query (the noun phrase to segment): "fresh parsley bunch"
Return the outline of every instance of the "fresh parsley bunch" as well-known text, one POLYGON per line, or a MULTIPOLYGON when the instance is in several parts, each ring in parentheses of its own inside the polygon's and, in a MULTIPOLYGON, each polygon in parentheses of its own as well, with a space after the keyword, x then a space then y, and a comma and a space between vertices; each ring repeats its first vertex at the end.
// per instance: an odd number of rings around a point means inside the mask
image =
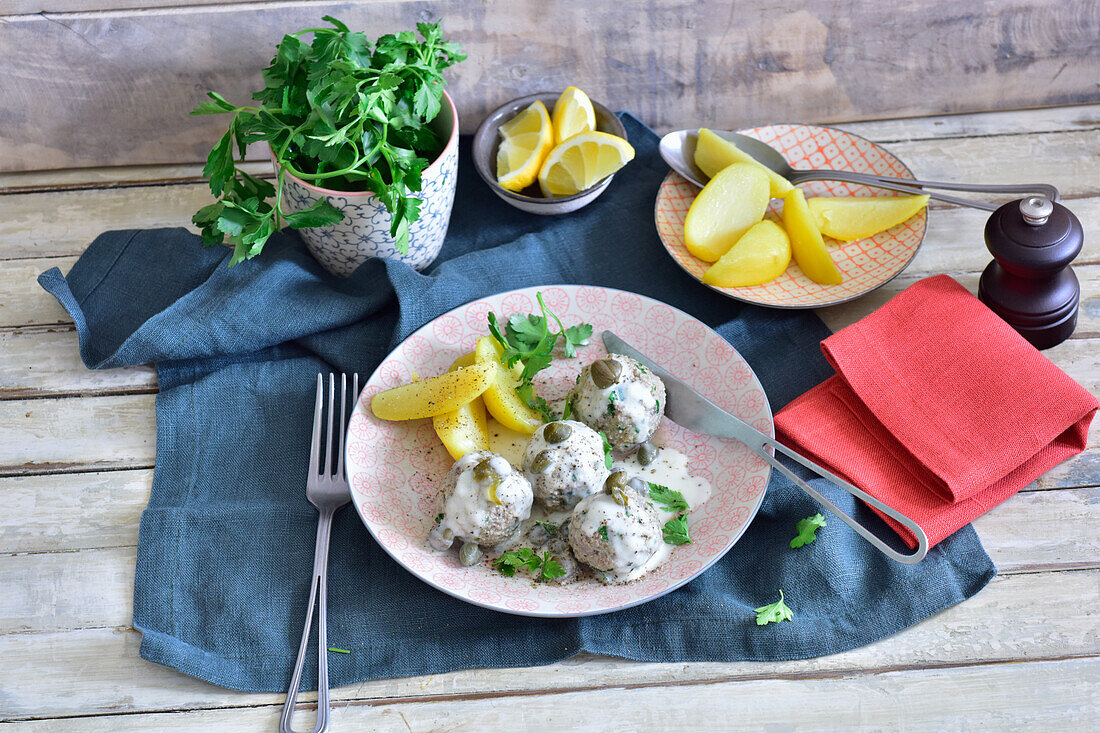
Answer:
POLYGON ((444 82, 441 71, 465 58, 458 44, 444 41, 438 22, 416 24, 421 40, 411 30, 383 36, 372 45, 363 33, 352 32, 339 19, 323 17, 333 28, 311 28, 284 36, 270 65, 262 71, 266 88, 252 95, 258 106, 236 106, 214 92, 192 114, 233 114, 229 128, 212 150, 203 171, 218 201, 199 210, 191 220, 201 228, 204 245, 217 245, 227 238, 235 247, 230 265, 259 254, 270 235, 285 226, 300 228, 330 225, 343 219, 342 213, 323 199, 307 209, 295 212, 282 211, 282 184, 286 172, 312 184, 344 191, 371 191, 392 215, 390 230, 399 252, 407 252, 409 224, 419 217, 420 200, 409 194, 421 191, 421 173, 441 150, 444 142, 427 126, 440 112, 444 82), (236 166, 234 149, 242 160, 249 143, 269 142, 279 168, 276 186, 250 175, 236 166), (309 44, 301 38, 312 34, 309 44))

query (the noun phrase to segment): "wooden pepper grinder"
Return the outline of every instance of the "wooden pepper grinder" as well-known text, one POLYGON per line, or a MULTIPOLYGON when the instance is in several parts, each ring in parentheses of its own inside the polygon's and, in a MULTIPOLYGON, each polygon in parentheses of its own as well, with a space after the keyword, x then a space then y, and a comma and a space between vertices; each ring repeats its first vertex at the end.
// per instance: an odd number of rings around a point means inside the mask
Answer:
POLYGON ((1038 349, 1053 347, 1068 338, 1076 327, 1080 293, 1079 282, 1069 265, 1082 249, 1083 233, 1080 221, 1065 207, 1039 195, 1004 204, 991 215, 985 228, 985 242, 994 259, 985 269, 980 279, 978 295, 981 301, 1008 323, 1038 349))

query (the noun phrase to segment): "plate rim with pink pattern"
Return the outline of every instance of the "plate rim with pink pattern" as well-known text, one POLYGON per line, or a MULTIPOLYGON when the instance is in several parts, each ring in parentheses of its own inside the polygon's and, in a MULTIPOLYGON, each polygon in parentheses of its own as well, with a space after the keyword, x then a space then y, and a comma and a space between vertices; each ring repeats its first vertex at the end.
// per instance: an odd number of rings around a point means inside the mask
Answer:
POLYGON ((538 311, 537 291, 567 326, 584 321, 595 326, 590 345, 580 348, 576 359, 557 358, 535 381, 548 398, 563 396, 581 367, 606 353, 599 335, 609 328, 725 409, 735 413, 766 434, 775 435, 770 404, 755 373, 741 355, 717 333, 688 313, 646 296, 605 287, 560 284, 523 288, 475 299, 428 322, 399 344, 369 376, 353 411, 344 448, 353 507, 375 540, 396 562, 424 582, 456 598, 492 610, 523 616, 562 618, 602 614, 645 603, 687 584, 720 559, 740 538, 760 508, 772 467, 742 444, 692 433, 664 418, 656 441, 687 453, 692 471, 712 481, 712 498, 688 516, 693 544, 675 548, 668 563, 632 584, 606 586, 593 579, 560 586, 504 577, 483 563, 466 569, 458 563, 457 552, 435 553, 424 544, 438 505, 441 482, 452 461, 432 429, 431 420, 389 422, 373 417, 368 406, 373 394, 410 380, 414 372, 422 378, 444 372, 458 356, 471 350, 477 338, 487 333, 487 313, 491 310, 501 316, 538 311))
MULTIPOLYGON (((699 189, 673 170, 661 182, 654 206, 655 223, 662 245, 681 269, 704 286, 736 300, 774 308, 793 309, 819 308, 849 302, 885 285, 906 269, 918 252, 927 232, 927 207, 906 221, 873 237, 846 243, 824 238, 832 255, 839 250, 841 256, 833 259, 844 274, 847 284, 821 285, 810 281, 793 260, 783 275, 771 282, 755 286, 730 288, 702 283, 702 274, 709 265, 691 254, 683 243, 683 217, 699 189), (868 264, 883 256, 887 257, 888 266, 874 267, 868 264)), ((798 123, 777 123, 736 130, 741 134, 759 139, 773 146, 796 168, 827 168, 892 175, 901 178, 916 179, 909 167, 888 149, 859 135, 836 128, 798 123), (855 166, 838 148, 836 154, 825 157, 818 135, 831 135, 830 143, 835 145, 838 139, 860 152, 864 167, 855 166), (862 156, 873 151, 879 158, 871 164, 862 156), (818 143, 816 151, 805 148, 806 142, 818 143)), ((809 181, 799 185, 808 195, 865 195, 894 196, 902 194, 854 184, 828 181, 809 181)), ((774 199, 769 205, 770 215, 778 216, 778 204, 774 199)))

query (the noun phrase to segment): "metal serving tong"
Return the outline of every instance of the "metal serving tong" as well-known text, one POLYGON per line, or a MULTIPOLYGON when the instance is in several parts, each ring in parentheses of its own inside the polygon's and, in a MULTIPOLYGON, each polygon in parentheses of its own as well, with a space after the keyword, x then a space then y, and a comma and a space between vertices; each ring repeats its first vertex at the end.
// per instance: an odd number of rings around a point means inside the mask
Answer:
POLYGON ((737 417, 723 410, 641 353, 610 331, 604 331, 601 337, 608 352, 628 356, 644 364, 663 380, 666 390, 666 416, 681 426, 699 433, 742 442, 771 465, 891 559, 904 564, 915 564, 925 557, 928 550, 928 541, 925 533, 913 520, 756 429, 737 417), (768 448, 785 455, 892 518, 907 528, 917 538, 918 546, 912 554, 903 554, 895 550, 792 472, 776 458, 768 448))
MULTIPOLYGON (((995 212, 999 205, 939 193, 929 189, 938 189, 968 192, 1019 194, 1039 194, 1053 202, 1059 201, 1059 193, 1056 187, 1048 184, 969 184, 914 180, 871 174, 823 169, 794 169, 779 152, 767 144, 753 138, 733 132, 715 130, 715 134, 734 144, 742 151, 794 184, 815 180, 833 180, 861 184, 911 194, 928 194, 931 198, 958 205, 995 212)), ((709 177, 695 165, 694 158, 698 137, 696 130, 680 130, 665 135, 660 141, 659 150, 662 157, 671 168, 697 186, 703 187, 709 177)))

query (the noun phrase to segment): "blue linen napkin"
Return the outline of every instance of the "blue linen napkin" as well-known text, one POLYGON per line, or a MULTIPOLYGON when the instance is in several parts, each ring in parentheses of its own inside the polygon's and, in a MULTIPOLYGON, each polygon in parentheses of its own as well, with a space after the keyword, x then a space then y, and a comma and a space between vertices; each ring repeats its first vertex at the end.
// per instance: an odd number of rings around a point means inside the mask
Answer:
MULTIPOLYGON (((470 173, 469 140, 462 139, 461 182, 441 259, 423 275, 395 262, 369 261, 345 281, 325 275, 296 235, 276 235, 257 260, 227 269, 228 249, 206 249, 184 229, 108 232, 96 239, 65 277, 55 267, 38 280, 73 316, 82 357, 91 369, 154 362, 158 371, 156 467, 150 500, 141 521, 135 582, 134 625, 143 632, 140 656, 219 685, 247 691, 282 691, 287 687, 304 621, 317 516, 303 493, 317 371, 358 371, 365 377, 400 340, 431 318, 472 299, 516 287, 568 282, 609 286, 642 293, 685 310, 719 331, 753 366, 776 410, 831 374, 817 345, 829 332, 812 312, 763 309, 733 301, 701 286, 675 266, 658 241, 652 214, 657 187, 667 170, 657 154, 657 136, 632 117, 622 116, 638 155, 597 201, 576 214, 550 218, 527 215, 506 205, 470 173)), ((332 538, 329 589, 329 645, 351 652, 329 654, 333 686, 375 678, 441 673, 464 668, 529 666, 557 661, 582 651, 648 661, 784 660, 831 654, 883 638, 975 594, 996 572, 970 525, 943 542, 917 566, 896 565, 831 516, 815 542, 796 550, 788 546, 798 520, 818 512, 820 507, 775 471, 760 511, 741 540, 723 559, 689 585, 650 603, 614 614, 567 620, 534 619, 487 611, 438 592, 402 569, 375 543, 351 507, 337 515, 332 538), (782 588, 795 620, 758 627, 753 609, 777 600, 782 588)), ((871 510, 819 481, 816 486, 857 519, 890 534, 871 510)), ((315 658, 306 665, 305 686, 315 687, 315 658)))

